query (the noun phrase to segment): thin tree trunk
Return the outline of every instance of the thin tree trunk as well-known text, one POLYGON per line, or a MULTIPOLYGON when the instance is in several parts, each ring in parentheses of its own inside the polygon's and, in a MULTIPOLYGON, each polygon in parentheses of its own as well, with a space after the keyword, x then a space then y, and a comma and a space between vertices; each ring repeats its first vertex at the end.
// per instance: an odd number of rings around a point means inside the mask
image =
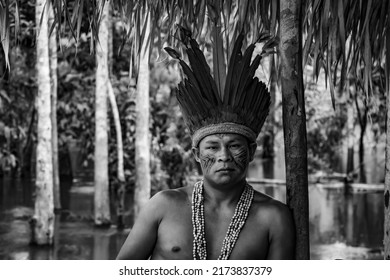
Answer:
MULTIPOLYGON (((151 192, 150 171, 150 150, 149 127, 149 52, 151 40, 144 39, 141 47, 140 54, 139 72, 138 79, 136 101, 136 120, 135 151, 136 181, 134 197, 134 218, 137 218, 140 208, 149 200, 151 192)), ((150 37, 150 11, 144 15, 147 17, 145 22, 146 26, 145 33, 145 38, 150 37)))
POLYGON ((353 106, 352 104, 348 104, 347 113, 347 120, 348 142, 347 163, 347 168, 346 172, 347 176, 352 176, 354 171, 354 117, 353 106))
MULTIPOLYGON (((346 173, 347 177, 353 176, 354 166, 354 120, 355 122, 354 113, 354 107, 352 102, 356 93, 355 92, 355 87, 353 83, 350 83, 349 79, 346 79, 346 89, 348 89, 348 95, 347 110, 346 114, 347 118, 347 160, 346 173)), ((340 106, 337 107, 337 115, 341 116, 343 108, 340 106)), ((339 98, 342 98, 342 93, 339 92, 339 98)))
POLYGON ((364 137, 366 129, 367 123, 367 108, 366 104, 363 104, 363 106, 362 113, 359 107, 358 102, 357 95, 355 95, 355 103, 359 122, 360 126, 359 148, 359 178, 361 183, 366 183, 365 165, 364 162, 364 137))
POLYGON ((365 125, 361 127, 360 137, 359 142, 359 166, 360 182, 362 183, 366 183, 367 181, 366 177, 364 153, 364 138, 366 127, 366 123, 365 125))
POLYGON ((124 163, 124 156, 122 134, 119 112, 115 96, 110 78, 112 73, 113 63, 113 39, 112 16, 112 11, 110 8, 110 20, 108 26, 108 59, 109 71, 107 84, 108 86, 108 95, 113 115, 116 133, 117 147, 117 178, 119 184, 116 189, 116 203, 117 225, 118 229, 124 229, 124 220, 125 198, 125 186, 124 163))
POLYGON ((276 100, 277 80, 277 76, 275 60, 275 56, 271 54, 270 61, 270 84, 271 102, 269 120, 270 124, 271 122, 271 127, 269 130, 271 137, 269 145, 270 145, 269 148, 273 157, 275 156, 274 149, 274 140, 275 136, 274 129, 275 118, 276 100))
MULTIPOLYGON (((56 39, 57 35, 57 30, 58 29, 54 28, 52 33, 49 38, 49 47, 50 69, 51 98, 51 109, 52 131, 52 149, 53 171, 53 177, 54 199, 54 205, 55 209, 61 209, 60 194, 59 170, 58 155, 58 140, 57 117, 57 57, 57 43, 56 39)), ((52 5, 50 3, 49 8, 49 21, 48 26, 50 28, 54 21, 54 14, 52 5)))
POLYGON ((287 193, 286 202, 292 211, 295 223, 296 231, 296 259, 310 259, 309 240, 308 190, 307 161, 306 118, 305 113, 302 61, 302 38, 301 23, 302 15, 301 6, 302 4, 300 0, 284 0, 280 2, 280 41, 279 48, 281 60, 281 75, 283 119, 285 150, 286 166, 286 183, 287 193))
MULTIPOLYGON (((23 148, 23 162, 21 166, 22 170, 22 176, 31 176, 33 169, 32 171, 32 166, 33 142, 33 130, 37 112, 36 106, 32 106, 32 108, 30 116, 30 120, 27 133, 27 138, 25 142, 26 143, 23 148)), ((35 97, 33 102, 32 103, 32 104, 36 104, 35 99, 38 97, 35 97)))
POLYGON ((43 245, 53 244, 54 238, 54 225, 55 221, 53 191, 53 172, 52 149, 52 131, 51 116, 50 69, 49 61, 48 16, 47 10, 43 12, 42 24, 39 29, 41 18, 45 5, 46 0, 37 0, 36 5, 36 13, 37 41, 36 45, 37 49, 37 83, 38 87, 37 104, 37 117, 38 121, 37 128, 37 146, 35 202, 34 215, 32 221, 32 243, 43 245))
POLYGON ((275 117, 275 111, 276 89, 277 77, 275 65, 275 59, 274 55, 270 55, 264 62, 266 63, 267 67, 262 66, 267 70, 267 74, 270 76, 265 79, 269 81, 269 88, 271 96, 271 100, 270 111, 265 127, 263 128, 264 132, 263 151, 262 155, 263 159, 262 162, 263 170, 263 174, 264 178, 274 178, 274 167, 275 163, 274 159, 275 155, 274 148, 274 141, 275 135, 274 131, 275 117))
POLYGON ((269 88, 271 96, 271 102, 269 115, 265 127, 263 128, 264 132, 263 151, 262 158, 263 156, 263 162, 262 160, 264 178, 274 178, 275 152, 274 146, 275 136, 274 130, 275 118, 275 110, 277 83, 277 76, 275 64, 275 58, 273 54, 265 61, 268 65, 269 79, 269 88))
POLYGON ((273 55, 263 57, 260 65, 258 70, 256 72, 256 76, 261 80, 269 84, 270 91, 271 97, 271 103, 270 112, 266 123, 263 129, 264 136, 262 146, 262 159, 268 159, 273 157, 273 134, 274 108, 273 108, 275 101, 275 84, 272 83, 276 80, 275 74, 275 70, 272 65, 274 64, 273 55))
POLYGON ((118 156, 117 165, 117 177, 119 184, 117 190, 117 227, 121 229, 124 227, 124 212, 125 202, 124 198, 125 194, 125 186, 124 163, 123 144, 122 137, 122 133, 118 108, 116 101, 115 96, 110 80, 107 81, 108 89, 108 96, 110 101, 115 125, 117 142, 117 158, 118 156))
POLYGON ((390 260, 390 201, 389 203, 390 197, 390 90, 387 88, 387 111, 386 134, 386 143, 385 162, 386 160, 385 169, 385 178, 384 201, 384 215, 385 219, 384 224, 384 259, 390 260))
POLYGON ((95 193, 94 198, 94 216, 95 225, 100 226, 107 226, 111 224, 109 192, 108 163, 108 138, 107 101, 108 87, 107 82, 109 78, 108 75, 108 33, 109 11, 109 4, 105 4, 99 30, 99 42, 96 48, 96 57, 97 67, 96 74, 95 105, 95 147, 94 170, 95 193))

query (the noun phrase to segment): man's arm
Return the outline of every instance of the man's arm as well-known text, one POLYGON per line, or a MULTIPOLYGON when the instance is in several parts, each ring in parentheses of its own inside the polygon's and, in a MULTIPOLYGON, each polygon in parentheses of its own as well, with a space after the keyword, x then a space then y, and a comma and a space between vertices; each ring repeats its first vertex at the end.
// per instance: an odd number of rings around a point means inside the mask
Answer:
POLYGON ((285 204, 277 203, 270 211, 270 227, 269 236, 270 246, 268 252, 267 259, 282 260, 290 260, 295 259, 295 228, 293 218, 291 212, 285 204))
POLYGON ((160 193, 152 197, 145 206, 141 209, 140 213, 119 253, 117 257, 118 260, 137 260, 148 259, 153 252, 156 243, 159 223, 163 216, 163 211, 162 202, 163 198, 160 193))

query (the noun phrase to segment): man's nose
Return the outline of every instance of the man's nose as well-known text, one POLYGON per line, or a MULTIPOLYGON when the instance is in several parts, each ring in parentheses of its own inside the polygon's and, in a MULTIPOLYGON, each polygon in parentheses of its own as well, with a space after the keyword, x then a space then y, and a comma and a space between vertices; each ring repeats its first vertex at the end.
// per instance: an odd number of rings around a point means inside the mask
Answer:
POLYGON ((225 147, 222 147, 219 152, 218 155, 218 161, 228 161, 232 160, 232 156, 229 149, 225 147))

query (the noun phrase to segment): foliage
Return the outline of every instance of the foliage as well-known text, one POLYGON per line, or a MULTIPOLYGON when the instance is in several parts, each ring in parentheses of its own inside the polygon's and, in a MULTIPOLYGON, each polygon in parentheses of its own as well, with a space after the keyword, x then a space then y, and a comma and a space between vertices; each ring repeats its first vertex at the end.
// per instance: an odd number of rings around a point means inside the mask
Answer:
MULTIPOLYGON (((306 67, 305 76, 307 78, 305 91, 306 99, 307 131, 308 153, 308 164, 309 172, 313 173, 320 170, 330 172, 340 172, 341 152, 342 145, 348 137, 352 137, 353 132, 349 131, 346 125, 348 116, 347 115, 348 107, 354 107, 354 114, 353 118, 354 126, 358 125, 361 126, 359 120, 355 102, 359 105, 359 110, 367 110, 368 119, 364 121, 369 123, 373 133, 375 142, 378 143, 385 133, 386 129, 386 115, 382 113, 385 112, 386 100, 384 89, 385 80, 384 75, 384 69, 379 67, 375 67, 373 73, 373 95, 363 94, 364 87, 361 80, 355 82, 353 76, 349 76, 348 82, 351 86, 348 90, 342 94, 336 96, 336 101, 338 105, 337 112, 331 109, 329 97, 326 93, 327 89, 324 87, 326 82, 323 73, 319 74, 319 79, 316 81, 311 80, 312 72, 313 67, 306 67)), ((360 137, 365 136, 361 134, 360 137)))
MULTIPOLYGON (((314 73, 317 77, 322 67, 326 72, 330 83, 333 105, 335 105, 334 88, 338 82, 341 92, 344 87, 344 81, 348 75, 356 75, 358 69, 363 69, 364 88, 366 93, 372 91, 372 70, 377 65, 386 65, 386 72, 390 71, 390 62, 382 63, 390 57, 386 54, 386 49, 389 49, 388 30, 389 26, 389 1, 375 0, 366 1, 346 0, 339 0, 336 5, 329 0, 311 0, 303 1, 302 10, 305 34, 304 57, 305 65, 307 60, 315 69, 314 73), (338 71, 338 65, 341 65, 341 71, 338 71)), ((157 43, 158 49, 162 48, 160 35, 163 28, 169 33, 175 29, 177 23, 191 30, 196 37, 205 32, 203 27, 213 21, 220 20, 224 33, 227 55, 240 30, 246 32, 249 38, 257 38, 263 30, 277 35, 279 26, 279 1, 214 1, 206 0, 184 1, 119 1, 112 1, 113 10, 120 15, 125 27, 123 38, 131 38, 132 53, 138 54, 142 40, 150 40, 144 36, 143 23, 146 8, 151 11, 152 23, 152 29, 151 38, 158 37, 157 43)), ((61 36, 71 35, 77 42, 82 34, 82 25, 87 24, 91 35, 92 43, 92 50, 97 40, 98 28, 102 11, 106 1, 62 0, 52 0, 56 20, 55 24, 59 26, 61 36)), ((5 27, 1 29, 0 35, 6 62, 8 65, 8 52, 10 41, 10 27, 14 26, 15 33, 20 29, 19 17, 23 6, 18 5, 18 1, 6 1, 0 8, 0 24, 5 27)), ((390 83, 386 76, 387 89, 390 83)), ((174 37, 168 35, 168 41, 174 37)), ((210 34, 210 29, 204 33, 210 34)))
POLYGON ((154 172, 152 186, 154 187, 162 184, 161 189, 182 187, 187 184, 187 180, 193 169, 193 162, 190 156, 191 152, 191 141, 189 134, 182 118, 180 110, 172 89, 176 87, 179 79, 178 73, 173 66, 169 66, 155 60, 153 70, 151 74, 151 126, 153 153, 152 166, 158 166, 160 175, 163 180, 158 181, 156 177, 158 172, 154 172))
MULTIPOLYGON (((82 148, 82 157, 86 166, 88 160, 91 160, 91 152, 93 155, 94 121, 94 79, 95 81, 94 71, 95 63, 93 58, 88 51, 88 43, 84 35, 78 45, 71 41, 66 43, 70 46, 58 53, 58 93, 57 114, 58 138, 59 152, 68 151, 68 144, 73 140, 77 140, 80 144, 82 148), (76 47, 78 53, 76 56, 76 47)), ((62 43, 65 43, 63 39, 62 43)))
POLYGON ((346 121, 346 115, 336 116, 326 116, 320 119, 316 118, 313 121, 315 110, 313 110, 310 115, 308 113, 308 120, 313 122, 311 127, 307 132, 308 158, 308 170, 310 174, 320 170, 330 173, 339 171, 337 163, 341 162, 340 154, 341 142, 345 136, 340 132, 344 129, 344 125, 346 121))
MULTIPOLYGON (((373 88, 372 91, 372 95, 362 94, 363 93, 358 94, 358 98, 362 99, 364 103, 368 110, 368 117, 373 129, 374 137, 376 142, 378 142, 380 136, 386 132, 386 115, 382 112, 386 112, 386 95, 385 86, 386 80, 385 73, 385 69, 379 66, 373 67, 372 84, 373 88)), ((360 91, 364 91, 364 85, 361 84, 363 80, 359 80, 358 84, 360 91)))
MULTIPOLYGON (((341 104, 339 109, 340 113, 336 114, 330 105, 330 97, 326 94, 324 86, 325 80, 324 75, 320 75, 319 81, 315 82, 309 78, 306 82, 306 87, 305 91, 306 99, 307 136, 308 158, 308 169, 309 173, 315 173, 316 171, 335 172, 339 172, 337 163, 341 161, 341 155, 340 150, 342 146, 342 141, 347 135, 345 128, 347 120, 347 103, 341 104)), ((305 74, 310 77, 310 67, 307 68, 305 74)))
MULTIPOLYGON (((344 90, 345 82, 348 77, 352 76, 355 81, 363 80, 363 87, 366 94, 372 93, 373 87, 373 71, 375 67, 385 64, 389 73, 389 62, 384 62, 390 58, 386 53, 386 49, 389 49, 389 40, 385 38, 389 33, 389 26, 390 16, 389 12, 390 5, 389 1, 376 0, 366 1, 343 0, 333 4, 328 0, 321 0, 319 1, 308 1, 304 11, 306 15, 304 25, 306 32, 306 37, 304 49, 304 64, 309 60, 314 69, 314 74, 317 78, 322 67, 328 77, 332 98, 333 106, 335 106, 335 97, 334 95, 336 84, 338 84, 340 93, 344 90)), ((389 82, 388 77, 386 77, 386 85, 388 89, 389 82)))
MULTIPOLYGON (((35 138, 34 124, 33 120, 35 115, 34 108, 36 89, 34 74, 35 64, 34 33, 34 24, 35 14, 29 9, 30 1, 22 1, 25 5, 22 10, 24 14, 20 16, 20 24, 23 28, 17 35, 18 45, 11 49, 8 54, 8 58, 13 66, 12 71, 6 72, 5 60, 2 59, 0 65, 0 73, 1 77, 0 82, 0 174, 4 171, 10 172, 14 175, 21 174, 24 165, 28 165, 29 157, 31 154, 31 145, 35 138)), ((14 36, 10 37, 15 40, 14 36)))

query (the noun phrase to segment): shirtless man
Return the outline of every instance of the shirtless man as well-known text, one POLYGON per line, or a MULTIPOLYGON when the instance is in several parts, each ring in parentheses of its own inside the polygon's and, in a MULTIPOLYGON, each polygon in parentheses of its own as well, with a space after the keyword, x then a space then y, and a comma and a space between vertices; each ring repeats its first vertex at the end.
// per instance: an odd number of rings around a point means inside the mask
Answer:
MULTIPOLYGON (((205 226, 205 234, 207 246, 207 259, 217 259, 220 254, 223 241, 240 196, 246 183, 246 174, 249 162, 253 159, 256 148, 256 143, 249 144, 247 139, 243 136, 238 134, 215 134, 207 136, 200 141, 199 148, 193 149, 196 160, 200 162, 203 173, 205 226)), ((142 210, 127 239, 119 253, 117 259, 153 259, 186 260, 193 258, 193 227, 191 222, 192 186, 171 190, 162 191, 154 196, 142 210)), ((229 259, 250 260, 259 259, 293 259, 295 246, 295 230, 291 214, 287 206, 262 193, 255 191, 253 201, 245 225, 242 229, 229 259)))
MULTIPOLYGON (((254 190, 246 181, 247 168, 256 150, 256 141, 269 111, 270 95, 264 83, 254 76, 261 59, 261 55, 251 58, 256 45, 250 44, 244 54, 240 51, 243 44, 244 34, 239 34, 233 49, 225 81, 215 81, 206 60, 195 39, 188 37, 184 41, 191 68, 186 64, 178 52, 170 48, 164 48, 173 58, 178 59, 186 78, 179 84, 176 96, 192 139, 193 154, 202 167, 203 180, 193 186, 163 191, 157 194, 145 205, 118 255, 117 259, 238 259, 293 259, 295 247, 295 229, 291 214, 286 205, 254 190), (218 89, 217 85, 225 82, 225 90, 218 89)), ((181 38, 187 37, 190 32, 183 32, 181 38)))

